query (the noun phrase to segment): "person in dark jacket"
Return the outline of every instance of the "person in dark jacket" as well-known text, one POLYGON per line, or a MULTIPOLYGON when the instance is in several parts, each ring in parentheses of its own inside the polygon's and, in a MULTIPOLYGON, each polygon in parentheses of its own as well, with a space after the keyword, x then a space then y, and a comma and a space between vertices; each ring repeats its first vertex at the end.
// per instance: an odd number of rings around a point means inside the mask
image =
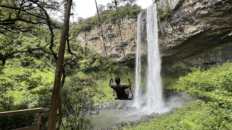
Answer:
POLYGON ((129 92, 124 89, 126 89, 130 87, 131 87, 131 82, 129 76, 127 77, 129 84, 120 84, 120 77, 116 77, 115 80, 116 84, 111 84, 112 78, 111 76, 110 80, 109 85, 113 90, 114 88, 114 90, 117 94, 117 98, 120 99, 127 99, 129 94, 129 92))

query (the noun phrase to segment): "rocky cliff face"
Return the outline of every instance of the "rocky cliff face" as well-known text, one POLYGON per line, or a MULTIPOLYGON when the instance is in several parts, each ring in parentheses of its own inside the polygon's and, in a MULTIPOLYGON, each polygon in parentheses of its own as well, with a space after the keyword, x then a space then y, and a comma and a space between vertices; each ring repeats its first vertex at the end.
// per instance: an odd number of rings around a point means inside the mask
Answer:
MULTIPOLYGON (((129 19, 125 18, 121 21, 121 25, 122 41, 121 43, 121 39, 119 31, 117 24, 112 24, 102 25, 102 26, 104 37, 105 46, 104 45, 102 41, 101 32, 101 28, 99 27, 94 27, 91 31, 87 32, 81 32, 78 36, 77 38, 79 42, 80 42, 82 46, 86 45, 91 47, 91 49, 96 51, 101 54, 106 55, 107 52, 107 58, 113 58, 121 63, 125 61, 122 48, 124 46, 125 53, 128 65, 132 64, 132 67, 135 63, 134 58, 135 60, 136 51, 137 31, 137 21, 134 19, 129 19), (106 45, 106 53, 105 50, 104 46, 105 47, 106 45)), ((146 48, 144 48, 144 51, 146 51, 146 48)))
MULTIPOLYGON (((161 0, 157 4, 159 10, 163 10, 169 6, 173 11, 165 21, 159 21, 160 29, 159 33, 160 35, 159 42, 160 52, 162 56, 162 62, 172 62, 176 60, 185 58, 199 53, 206 49, 210 48, 213 46, 222 44, 229 41, 232 41, 232 37, 228 35, 232 30, 232 0, 161 0)), ((124 62, 125 60, 123 56, 122 49, 122 44, 126 45, 125 46, 126 58, 128 62, 132 67, 135 63, 137 34, 137 20, 133 19, 126 19, 126 18, 122 20, 122 39, 123 43, 121 43, 118 26, 113 24, 103 25, 104 39, 106 43, 107 56, 115 59, 120 62, 124 62)), ((105 54, 104 48, 102 41, 101 32, 99 27, 95 27, 89 32, 81 32, 77 37, 79 41, 83 46, 86 45, 91 46, 93 50, 95 50, 101 54, 105 54)), ((145 32, 143 38, 142 54, 145 55, 147 54, 147 49, 145 32)), ((143 18, 143 25, 142 30, 146 29, 144 24, 147 22, 143 18)), ((146 15, 146 11, 142 11, 144 16, 146 15)))
POLYGON ((232 46, 230 42, 230 45, 228 45, 220 47, 215 47, 218 49, 212 50, 208 50, 203 53, 199 54, 195 56, 191 56, 191 57, 180 60, 179 61, 166 63, 162 65, 162 74, 165 75, 170 73, 174 73, 177 75, 187 74, 185 73, 187 72, 191 72, 191 69, 189 68, 196 67, 194 68, 202 67, 200 68, 206 70, 216 65, 221 65, 226 62, 228 61, 232 61, 232 46))
MULTIPOLYGON (((170 8, 176 9, 169 17, 166 21, 160 22, 161 36, 159 40, 160 47, 160 51, 162 55, 162 59, 164 62, 169 61, 173 61, 187 57, 198 53, 215 45, 224 43, 228 37, 224 37, 232 31, 232 1, 230 0, 179 0, 177 3, 177 0, 172 1, 174 2, 169 2, 170 8)), ((168 2, 160 1, 162 2, 158 3, 159 8, 164 8, 168 2)))

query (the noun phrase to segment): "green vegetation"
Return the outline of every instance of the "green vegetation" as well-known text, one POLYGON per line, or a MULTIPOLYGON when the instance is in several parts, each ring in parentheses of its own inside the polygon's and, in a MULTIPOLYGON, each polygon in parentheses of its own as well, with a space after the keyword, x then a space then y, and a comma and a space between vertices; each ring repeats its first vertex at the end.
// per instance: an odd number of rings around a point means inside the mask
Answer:
POLYGON ((219 65, 215 67, 213 67, 206 71, 200 68, 196 68, 192 69, 192 73, 190 73, 184 77, 180 78, 176 85, 172 86, 172 88, 176 88, 178 90, 180 89, 185 91, 191 95, 197 96, 208 100, 209 101, 221 102, 226 104, 231 102, 230 96, 232 93, 230 86, 231 86, 231 79, 232 73, 231 63, 227 62, 221 66, 219 65))
MULTIPOLYGON (((82 110, 95 109, 100 102, 103 104, 114 100, 112 89, 108 87, 110 75, 108 71, 108 64, 110 65, 113 73, 113 77, 120 76, 123 82, 127 83, 126 74, 122 73, 116 65, 118 63, 111 59, 106 60, 104 56, 92 51, 86 46, 82 47, 75 39, 69 41, 74 53, 78 54, 78 60, 77 60, 66 66, 66 72, 67 76, 62 93, 63 100, 64 110, 63 114, 64 118, 61 129, 77 127, 75 123, 74 125, 69 123, 77 120, 83 122, 83 125, 78 127, 89 129, 92 127, 91 121, 88 116, 85 115, 88 113, 79 113, 78 119, 72 117, 82 110), (93 103, 79 106, 71 106, 67 103, 76 104, 82 103, 86 100, 97 103, 93 103), (71 95, 79 98, 67 98, 67 95, 71 95), (80 111, 74 112, 73 107, 80 111), (66 108, 72 114, 70 115, 67 113, 66 108), (75 87, 71 87, 74 85, 75 83, 75 87)), ((1 91, 3 97, 0 104, 0 111, 5 111, 40 107, 44 107, 44 109, 48 110, 50 106, 51 94, 55 73, 55 59, 50 55, 39 52, 32 53, 25 53, 22 55, 15 55, 15 58, 6 61, 6 65, 1 68, 0 80, 5 82, 1 82, 1 91)), ((27 119, 34 120, 35 116, 33 115, 26 115, 24 116, 17 116, 1 118, 2 124, 0 124, 0 128, 5 128, 5 124, 16 122, 18 121, 17 125, 7 128, 10 129, 22 127, 30 125, 32 122, 20 123, 20 120, 27 119)), ((25 39, 21 47, 27 46, 32 43, 35 45, 39 43, 33 42, 36 37, 30 34, 29 35, 20 37, 15 40, 25 39)), ((48 114, 46 111, 42 117, 42 122, 41 129, 46 129, 46 123, 48 119, 48 114)), ((134 71, 131 70, 131 79, 133 84, 134 78, 134 71)), ((55 51, 58 46, 58 42, 55 40, 54 49, 55 51)), ((68 55, 64 55, 68 59, 72 59, 68 55)), ((58 32, 56 36, 60 36, 58 32)))
POLYGON ((212 102, 206 103, 200 100, 199 100, 188 103, 185 107, 177 108, 172 115, 162 115, 157 118, 153 119, 148 123, 144 122, 139 125, 135 127, 131 126, 124 128, 125 130, 129 129, 134 130, 162 130, 171 130, 169 129, 176 130, 182 129, 189 130, 198 130, 217 129, 221 129, 225 130, 230 129, 232 125, 231 122, 232 121, 231 116, 232 112, 230 109, 226 108, 222 108, 218 103, 212 102))
MULTIPOLYGON (((128 19, 130 18, 137 19, 138 14, 141 12, 141 7, 140 7, 136 5, 132 6, 131 4, 125 4, 127 5, 118 7, 119 17, 119 18, 123 18, 127 17, 128 19)), ((100 21, 99 23, 98 17, 96 14, 95 16, 88 18, 80 22, 76 27, 77 34, 82 31, 88 31, 94 26, 100 26, 100 21)), ((100 12, 101 20, 102 20, 104 24, 110 23, 110 22, 114 24, 117 22, 117 15, 116 10, 106 10, 101 13, 100 12)))
MULTIPOLYGON (((49 113, 54 112, 58 115, 56 120, 62 130, 81 129, 92 129, 94 125, 88 115, 90 111, 95 110, 99 105, 107 103, 114 100, 114 92, 109 86, 110 75, 108 71, 111 67, 113 77, 120 76, 122 83, 128 83, 126 76, 122 67, 117 66, 117 62, 111 59, 107 59, 103 56, 91 50, 86 46, 81 46, 76 39, 76 35, 83 31, 88 31, 94 26, 100 26, 97 15, 82 21, 78 24, 72 23, 66 25, 68 34, 63 35, 64 40, 61 40, 67 48, 64 53, 64 63, 66 66, 62 68, 62 62, 60 71, 63 71, 63 75, 55 76, 55 73, 59 50, 61 36, 61 26, 64 22, 59 22, 52 20, 46 10, 53 11, 60 11, 62 6, 67 4, 51 0, 47 2, 38 0, 34 1, 30 0, 16 1, 12 1, 0 1, 0 58, 1 62, 0 71, 0 112, 5 111, 42 107, 44 108, 41 127, 42 130, 47 129, 49 113), (55 86, 62 91, 56 97, 60 98, 58 102, 59 109, 54 111, 50 110, 51 106, 51 101, 54 84, 54 77, 61 79, 61 84, 55 86)), ((162 115, 148 123, 144 123, 130 129, 230 129, 232 125, 231 111, 232 103, 231 94, 232 96, 232 63, 228 62, 220 66, 213 67, 206 71, 199 68, 193 68, 191 73, 181 75, 182 69, 176 69, 168 75, 164 76, 163 81, 164 85, 169 89, 177 91, 184 91, 191 95, 202 99, 190 103, 186 106, 175 110, 173 115, 162 115)), ((0 129, 8 130, 33 125, 36 114, 27 114, 29 115, 4 117, 0 117, 0 129)), ((138 14, 142 9, 136 5, 127 4, 118 8, 119 15, 120 19, 127 17, 136 19, 138 14)), ((101 18, 105 24, 117 22, 116 10, 106 10, 100 13, 101 18)), ((169 5, 163 10, 159 10, 159 17, 160 21, 167 19, 172 11, 169 5)), ((134 82, 134 71, 130 69, 130 76, 133 86, 134 82)), ((229 43, 213 49, 218 49, 232 44, 229 43)), ((142 76, 142 87, 146 79, 142 76)))
POLYGON ((172 10, 170 6, 169 5, 168 3, 165 9, 158 9, 158 12, 159 20, 162 21, 166 20, 168 17, 172 12, 172 10))
POLYGON ((170 115, 161 115, 157 118, 150 120, 150 122, 144 122, 137 126, 129 126, 123 129, 143 130, 156 129, 158 130, 163 129, 187 129, 191 130, 200 129, 198 130, 205 129, 230 129, 232 125, 231 120, 232 122, 231 114, 232 116, 231 106, 232 108, 232 98, 231 100, 232 90, 231 88, 232 84, 232 69, 231 67, 232 63, 226 62, 222 66, 218 65, 206 71, 199 68, 193 68, 191 73, 189 73, 185 76, 180 77, 178 82, 168 87, 168 89, 173 89, 177 91, 181 90, 186 92, 192 96, 197 97, 202 100, 197 100, 189 103, 185 106, 180 108, 175 109, 174 114, 170 115))
MULTIPOLYGON (((22 66, 21 61, 13 58, 12 60, 8 60, 0 76, 0 79, 4 79, 4 82, 1 83, 2 88, 6 88, 6 85, 8 90, 0 91, 7 94, 1 94, 5 96, 4 97, 0 105, 0 111, 14 110, 21 109, 34 108, 43 106, 45 109, 49 109, 50 105, 51 94, 51 90, 53 86, 55 68, 50 66, 46 66, 42 69, 34 64, 30 64, 26 66, 22 66), (17 60, 16 64, 12 64, 13 60, 17 60)), ((89 104, 78 106, 72 106, 79 110, 89 108, 93 109, 100 105, 99 102, 103 104, 114 100, 113 90, 109 86, 109 81, 110 75, 108 69, 107 62, 104 57, 86 48, 86 54, 80 54, 81 59, 75 63, 77 63, 86 59, 89 59, 89 57, 95 55, 92 59, 93 61, 89 63, 90 67, 88 69, 82 70, 81 65, 70 65, 69 72, 62 92, 63 96, 63 103, 65 112, 63 112, 64 120, 62 123, 66 128, 77 127, 70 123, 70 121, 75 121, 75 118, 71 117, 71 119, 66 118, 70 116, 66 111, 66 106, 71 113, 75 113, 69 109, 74 109, 68 104, 77 104, 82 103, 86 100, 93 102, 90 107, 89 104), (97 60, 99 66, 92 67, 97 60), (77 98, 71 98, 66 95, 70 95, 77 98), (85 95, 83 97, 80 95, 85 95)), ((120 76, 123 84, 128 82, 125 74, 118 70, 117 66, 113 65, 114 61, 113 60, 109 60, 112 67, 117 74, 113 74, 113 77, 120 76)), ((91 128, 91 120, 86 116, 86 113, 82 113, 78 116, 84 123, 83 128, 87 127, 87 126, 91 128)), ((15 117, 9 118, 0 118, 10 123, 20 119, 29 119, 34 120, 34 115, 27 115, 20 118, 15 117)), ((46 124, 48 117, 48 113, 44 113, 42 119, 42 123, 41 128, 47 128, 46 124)), ((26 123, 22 123, 20 125, 9 127, 9 129, 26 126, 30 124, 30 122, 26 123)), ((36 63, 40 63, 42 59, 45 60, 45 57, 41 57, 41 60, 31 57, 36 63)), ((134 83, 134 72, 132 69, 130 72, 132 83, 134 83)), ((4 128, 7 122, 2 122, 3 125, 0 124, 0 128, 4 128)), ((62 130, 65 127, 61 127, 62 130)), ((20 124, 20 121, 17 122, 20 124)))
POLYGON ((154 4, 160 1, 161 0, 154 0, 153 4, 154 4))
MULTIPOLYGON (((89 47, 80 45, 75 37, 81 31, 87 31, 94 26, 100 26, 97 15, 82 21, 78 24, 74 23, 69 23, 65 24, 68 34, 60 33, 65 32, 62 28, 63 22, 59 22, 51 19, 47 11, 62 12, 62 7, 68 5, 69 0, 64 2, 50 1, 45 2, 41 0, 35 1, 27 0, 11 1, 0 1, 0 63, 1 63, 0 70, 0 112, 13 110, 43 107, 44 109, 42 119, 41 129, 47 129, 49 114, 50 113, 57 114, 57 118, 49 120, 57 120, 57 129, 91 129, 93 125, 88 115, 88 112, 94 110, 98 105, 106 103, 113 100, 112 90, 109 86, 109 74, 108 69, 111 68, 114 77, 120 76, 123 82, 127 82, 126 74, 122 73, 114 60, 106 58, 98 53, 91 51, 89 47), (55 97, 60 97, 57 108, 50 110, 51 106, 51 99, 55 97), (60 93, 54 93, 59 96, 52 96, 53 87, 64 91, 60 93), (59 75, 55 72, 57 63, 59 63, 58 67, 63 73, 63 75, 59 75), (61 80, 61 84, 54 85, 54 78, 61 80), (62 45, 66 46, 65 52, 58 48, 63 46, 62 45), (57 62, 64 55, 64 62, 57 62), (64 64, 65 68, 60 65, 64 64), (58 107, 59 109, 57 113, 56 113, 58 107)), ((34 114, 28 115, 18 116, 0 118, 0 129, 8 130, 32 125, 35 118, 34 114), (31 121, 21 122, 23 120, 29 120, 31 121)), ((132 18, 136 19, 138 14, 142 10, 138 5, 131 5, 136 1, 130 0, 130 4, 118 7, 119 18, 132 18)), ((117 22, 116 10, 105 10, 100 14, 105 24, 110 22, 115 24, 117 22)), ((133 75, 131 78, 133 84, 133 75)))
MULTIPOLYGON (((95 99, 96 101, 100 101, 101 102, 106 103, 110 101, 114 101, 114 95, 115 97, 113 90, 109 87, 109 83, 110 75, 108 72, 104 72, 102 71, 97 74, 101 75, 98 77, 101 77, 97 80, 98 86, 98 88, 103 92, 105 96, 104 98, 100 97, 101 95, 96 96, 95 99)), ((127 77, 126 73, 125 73, 118 71, 121 73, 113 74, 112 77, 115 78, 117 76, 119 76, 121 80, 121 83, 128 83, 127 77)), ((135 74, 134 70, 130 70, 129 72, 130 80, 131 78, 132 89, 136 86, 132 86, 135 84, 135 74)))
POLYGON ((185 70, 179 69, 174 69, 170 71, 168 71, 170 72, 164 75, 160 75, 162 76, 162 84, 166 90, 167 86, 168 87, 173 85, 176 84, 180 77, 186 75, 187 72, 183 71, 185 70))
MULTIPOLYGON (((20 66, 6 65, 1 74, 0 77, 1 82, 0 83, 0 90, 1 95, 0 104, 0 112, 4 111, 8 111, 22 109, 26 109, 36 107, 41 107, 35 102, 39 101, 37 95, 30 93, 33 91, 43 88, 49 84, 49 87, 53 87, 49 83, 53 82, 54 75, 53 73, 46 70, 47 71, 41 71, 37 69, 23 68, 25 67, 20 66)), ((0 129, 8 130, 9 129, 18 128, 22 127, 29 126, 34 122, 35 116, 34 114, 29 114, 25 115, 21 115, 17 116, 5 117, 0 118, 0 129), (29 120, 26 122, 20 122, 23 120, 29 120)))
MULTIPOLYGON (((182 70, 184 69, 178 68, 170 70, 169 71, 167 74, 163 75, 162 76, 163 85, 164 85, 166 89, 167 86, 171 86, 175 84, 176 84, 176 83, 179 79, 179 77, 184 76, 187 74, 187 70, 182 70)), ((210 55, 211 53, 228 46, 231 46, 232 44, 232 43, 224 43, 224 44, 217 46, 215 46, 205 50, 202 52, 196 55, 188 57, 187 58, 176 61, 177 62, 181 63, 179 64, 183 64, 187 66, 188 66, 188 62, 191 61, 193 61, 197 59, 203 59, 203 56, 206 55, 210 55)), ((171 67, 171 64, 167 63, 163 63, 162 66, 171 67)), ((188 70, 191 71, 189 68, 188 70)))
POLYGON ((203 57, 203 56, 208 54, 209 55, 213 52, 223 48, 227 46, 231 46, 232 44, 232 42, 227 42, 229 43, 225 43, 220 45, 215 46, 205 50, 202 52, 198 54, 187 58, 188 60, 192 60, 193 59, 203 57))
MULTIPOLYGON (((25 60, 21 60, 15 59, 7 60, 6 64, 2 70, 0 77, 5 82, 1 82, 2 90, 4 96, 2 104, 0 104, 0 111, 14 110, 21 109, 41 107, 42 106, 47 110, 50 106, 51 92, 49 92, 53 86, 55 67, 54 69, 54 64, 52 58, 46 55, 42 55, 38 58, 33 55, 27 55, 27 59, 28 58, 35 62, 29 62, 24 65, 25 60), (3 89, 7 87, 7 90, 3 91, 3 89), (44 65, 41 67, 42 62, 44 65)), ((75 43, 77 50, 80 49, 79 56, 79 60, 72 63, 66 69, 68 76, 65 83, 63 91, 64 95, 62 97, 67 101, 63 103, 73 103, 77 104, 86 100, 94 102, 102 102, 103 104, 108 102, 114 100, 112 89, 108 87, 110 75, 108 71, 108 61, 101 55, 91 51, 88 47, 81 47, 79 43, 75 43), (72 95, 77 98, 65 99, 67 96, 67 94, 72 95), (85 60, 89 64, 83 68, 83 64, 86 64, 85 60), (80 96, 84 93, 87 97, 80 96), (74 83, 76 87, 72 87, 74 83), (85 91, 78 91, 83 89, 85 91), (86 53, 81 53, 82 51, 86 53), (76 92, 73 89, 75 88, 76 92)), ((116 77, 116 74, 121 77, 122 81, 123 82, 127 83, 126 75, 119 70, 118 66, 114 65, 116 62, 112 60, 109 60, 109 63, 115 73, 112 77, 116 77)), ((65 120, 62 125, 66 127, 77 127, 72 124, 64 124, 78 119, 73 118, 69 120, 65 118, 69 116, 64 110, 63 114, 65 120)), ((79 117, 83 120, 78 120, 90 124, 88 125, 82 125, 91 127, 91 120, 83 115, 80 114, 79 117)), ((80 110, 88 108, 94 109, 98 103, 93 103, 92 106, 86 106, 82 104, 82 107, 74 106, 72 107, 78 107, 80 110)), ((3 118, 1 119, 9 122, 13 122, 19 118, 13 117, 13 119, 3 118)), ((46 122, 48 118, 48 113, 45 113, 42 119, 42 122, 46 122)), ((23 123, 21 125, 9 127, 9 129, 24 126, 27 124, 23 123)), ((133 84, 134 78, 134 72, 133 70, 129 73, 133 73, 131 79, 133 84)), ((41 128, 46 128, 46 123, 41 124, 41 128)), ((34 120, 34 116, 29 115, 31 120, 34 120)), ((74 108, 66 105, 69 110, 74 108)), ((26 115, 23 119, 29 118, 26 115)), ((2 127, 7 123, 6 122, 1 122, 4 124, 2 127)), ((70 113, 74 113, 71 110, 70 113)))

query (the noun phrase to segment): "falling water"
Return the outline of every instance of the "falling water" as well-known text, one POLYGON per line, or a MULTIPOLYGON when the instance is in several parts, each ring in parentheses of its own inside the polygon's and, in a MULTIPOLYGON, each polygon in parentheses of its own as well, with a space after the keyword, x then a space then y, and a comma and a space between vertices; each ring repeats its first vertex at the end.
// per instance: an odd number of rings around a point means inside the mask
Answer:
POLYGON ((161 65, 161 60, 159 52, 158 39, 158 28, 156 4, 147 8, 147 33, 148 51, 148 55, 147 59, 148 63, 147 74, 147 94, 146 92, 147 98, 147 108, 149 109, 153 109, 157 111, 163 107, 162 92, 161 75, 160 77, 161 65))
POLYGON ((141 44, 140 46, 141 40, 141 18, 142 14, 141 12, 138 16, 137 25, 137 43, 136 58, 136 81, 135 96, 135 100, 133 106, 137 108, 140 106, 139 99, 140 95, 140 91, 138 90, 140 90, 141 74, 141 55, 140 57, 141 51, 141 44))
POLYGON ((135 100, 133 106, 137 108, 141 108, 142 107, 147 111, 158 112, 162 109, 163 105, 162 94, 162 87, 160 74, 161 66, 161 60, 159 52, 158 41, 158 29, 156 4, 154 4, 147 8, 146 19, 147 41, 148 45, 147 66, 147 81, 146 88, 147 90, 145 95, 145 100, 140 100, 144 98, 141 95, 141 89, 140 85, 141 79, 141 49, 141 14, 143 13, 140 13, 138 18, 137 35, 137 44, 136 65, 136 83, 135 96, 135 100), (147 104, 144 107, 143 104, 147 104))

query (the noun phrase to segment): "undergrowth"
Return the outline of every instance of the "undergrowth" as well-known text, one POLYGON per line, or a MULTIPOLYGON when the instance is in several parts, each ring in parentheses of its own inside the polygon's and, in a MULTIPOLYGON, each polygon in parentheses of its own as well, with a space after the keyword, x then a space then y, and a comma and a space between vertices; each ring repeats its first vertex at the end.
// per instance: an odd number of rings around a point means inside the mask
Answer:
POLYGON ((202 56, 203 57, 205 55, 209 55, 213 52, 228 46, 231 46, 232 44, 232 42, 227 42, 229 43, 225 43, 221 45, 215 46, 205 50, 202 52, 196 55, 188 57, 187 59, 190 60, 194 60, 192 59, 198 58, 202 56))
POLYGON ((200 100, 196 100, 187 104, 186 106, 179 108, 176 109, 172 115, 161 115, 154 119, 150 120, 150 122, 144 122, 137 126, 136 127, 130 126, 123 128, 125 130, 131 129, 132 130, 205 130, 212 129, 214 130, 219 129, 226 130, 231 128, 232 126, 232 117, 231 119, 232 111, 229 109, 225 108, 221 108, 219 104, 215 102, 204 103, 206 102, 200 100))
POLYGON ((218 65, 213 67, 208 70, 200 69, 202 68, 192 68, 192 72, 184 76, 180 77, 178 81, 174 84, 168 87, 168 89, 176 90, 177 92, 181 90, 186 92, 190 95, 195 96, 200 99, 189 103, 185 106, 180 108, 176 108, 173 114, 169 115, 161 115, 154 119, 150 120, 150 122, 144 122, 137 126, 128 126, 122 129, 144 130, 148 130, 152 129, 157 130, 171 130, 169 129, 177 130, 181 129, 192 130, 206 130, 211 129, 216 130, 220 129, 221 130, 227 130, 231 129, 232 125, 232 97, 231 99, 232 93, 232 66, 231 68, 232 63, 228 62, 222 65, 218 65))

